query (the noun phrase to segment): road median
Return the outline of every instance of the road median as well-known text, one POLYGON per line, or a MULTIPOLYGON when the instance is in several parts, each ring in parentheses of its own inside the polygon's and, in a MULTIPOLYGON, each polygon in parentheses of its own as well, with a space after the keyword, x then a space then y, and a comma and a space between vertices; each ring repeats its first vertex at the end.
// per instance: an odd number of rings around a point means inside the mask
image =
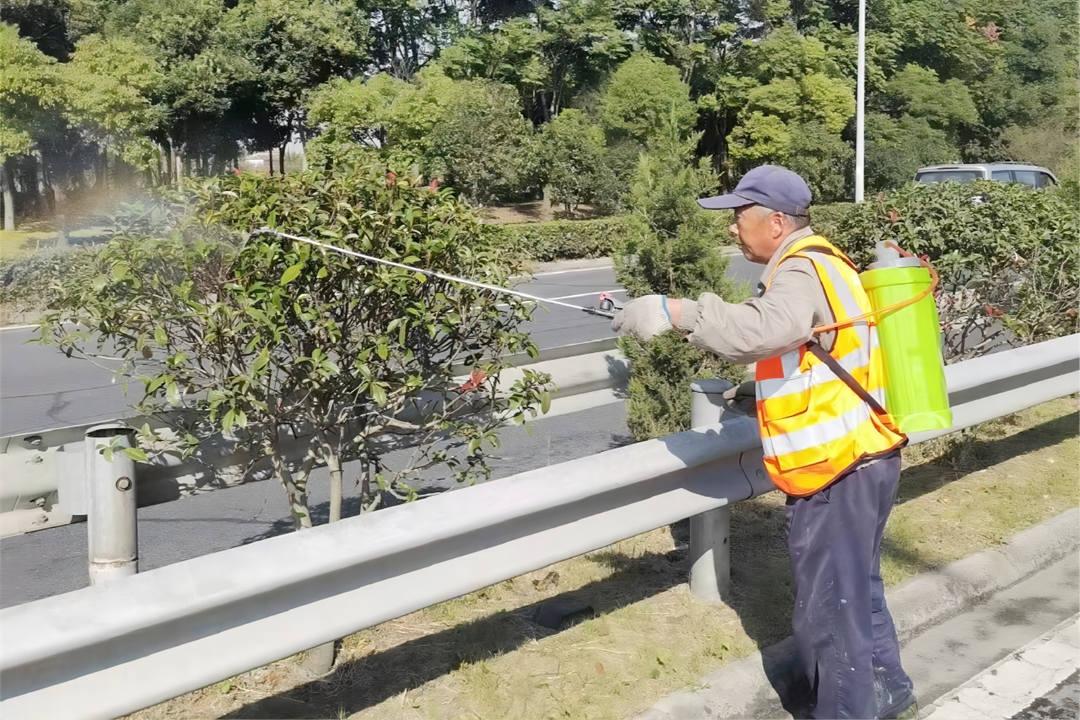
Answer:
MULTIPOLYGON (((733 597, 729 605, 709 606, 696 602, 685 588, 686 550, 682 527, 657 530, 432 607, 351 636, 343 642, 342 661, 331 676, 313 681, 293 663, 284 660, 142 712, 137 717, 211 716, 282 717, 318 714, 360 718, 489 717, 546 717, 568 712, 573 717, 625 718, 645 710, 671 693, 700 686, 702 679, 787 637, 791 596, 783 534, 783 501, 774 493, 732 507, 733 597)), ((1068 544, 1069 532, 1029 531, 1051 538, 1059 549, 1049 551, 1009 550, 1009 539, 1077 507, 1076 399, 1066 397, 956 436, 931 442, 908 451, 899 503, 886 534, 883 573, 898 607, 907 588, 939 574, 949 578, 955 590, 951 603, 965 592, 991 592, 968 574, 953 575, 953 562, 988 550, 1006 558, 990 565, 997 572, 1024 573, 1024 565, 1043 563, 1068 544)), ((747 695, 751 687, 725 685, 723 690, 747 695)), ((905 631, 926 621, 914 620, 905 631)))

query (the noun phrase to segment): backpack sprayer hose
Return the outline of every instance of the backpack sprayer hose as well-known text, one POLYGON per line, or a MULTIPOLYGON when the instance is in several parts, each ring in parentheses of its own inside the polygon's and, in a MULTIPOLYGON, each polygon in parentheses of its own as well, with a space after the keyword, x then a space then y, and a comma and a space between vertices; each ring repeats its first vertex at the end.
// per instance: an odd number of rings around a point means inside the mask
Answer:
POLYGON ((533 301, 567 308, 606 318, 613 318, 615 314, 594 308, 586 307, 534 295, 511 289, 484 283, 457 276, 425 269, 376 257, 309 238, 278 231, 263 226, 253 231, 250 235, 271 235, 306 244, 369 262, 397 268, 448 281, 483 289, 499 294, 509 295, 533 301))

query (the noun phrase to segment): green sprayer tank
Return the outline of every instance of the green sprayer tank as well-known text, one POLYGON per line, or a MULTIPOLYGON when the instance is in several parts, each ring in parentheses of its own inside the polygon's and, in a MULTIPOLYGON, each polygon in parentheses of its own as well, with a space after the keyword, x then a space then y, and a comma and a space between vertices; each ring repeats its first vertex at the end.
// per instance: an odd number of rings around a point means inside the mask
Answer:
POLYGON ((902 258, 894 251, 879 243, 876 251, 878 259, 859 275, 875 312, 886 308, 886 313, 877 315, 877 326, 885 367, 886 407, 901 431, 907 433, 947 429, 952 426, 952 415, 949 404, 942 357, 939 320, 933 294, 929 293, 917 302, 891 312, 887 311, 888 307, 912 298, 928 288, 932 281, 930 273, 916 258, 902 258))

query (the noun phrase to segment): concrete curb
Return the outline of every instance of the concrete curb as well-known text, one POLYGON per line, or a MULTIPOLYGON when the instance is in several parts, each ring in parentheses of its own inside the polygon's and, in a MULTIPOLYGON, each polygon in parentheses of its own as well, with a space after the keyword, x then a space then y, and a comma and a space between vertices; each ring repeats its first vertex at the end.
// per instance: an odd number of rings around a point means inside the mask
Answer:
MULTIPOLYGON (((902 642, 930 625, 936 624, 986 596, 1004 589, 1080 548, 1080 509, 1073 508, 1041 524, 1020 532, 1002 546, 982 551, 956 561, 941 569, 914 577, 888 593, 889 605, 902 642)), ((662 699, 647 711, 636 716, 636 720, 688 720, 702 718, 753 718, 759 709, 774 705, 777 694, 784 694, 798 678, 794 640, 789 638, 715 671, 700 681, 701 690, 677 692, 662 699)))
POLYGON ((582 258, 578 259, 535 262, 529 264, 529 273, 523 277, 533 276, 534 277, 560 273, 592 270, 611 269, 614 265, 613 257, 603 256, 596 258, 582 258))

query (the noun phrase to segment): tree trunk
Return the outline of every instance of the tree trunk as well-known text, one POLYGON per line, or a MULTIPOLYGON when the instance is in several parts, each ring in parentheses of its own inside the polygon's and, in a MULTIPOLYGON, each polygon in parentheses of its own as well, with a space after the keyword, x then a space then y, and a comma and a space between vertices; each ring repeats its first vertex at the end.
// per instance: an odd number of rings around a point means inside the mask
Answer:
POLYGON ((301 530, 313 527, 310 513, 306 488, 306 477, 301 483, 297 483, 289 469, 283 455, 280 451, 280 444, 276 444, 273 449, 272 456, 272 463, 275 471, 285 490, 296 530, 301 530))
POLYGON ((300 167, 301 171, 307 171, 306 148, 305 143, 301 139, 299 146, 299 151, 300 167))
MULTIPOLYGON (((337 451, 336 438, 329 434, 322 434, 322 450, 330 475, 330 502, 328 523, 340 521, 342 514, 343 475, 340 455, 337 451)), ((318 677, 328 674, 333 668, 336 661, 339 642, 335 640, 310 649, 306 651, 300 664, 306 671, 318 677)))
POLYGON ((166 183, 168 178, 168 157, 165 143, 159 143, 158 148, 158 154, 159 152, 157 168, 158 174, 157 184, 162 185, 166 183))
POLYGON ((285 161, 286 144, 281 145, 278 150, 279 154, 279 174, 284 176, 285 172, 285 167, 284 169, 285 161))
POLYGON ((330 476, 330 490, 329 523, 338 522, 342 516, 343 484, 343 474, 340 456, 333 450, 327 452, 327 464, 330 476))
POLYGON ((9 159, 4 159, 0 164, 0 189, 2 189, 3 201, 3 212, 4 224, 3 226, 5 231, 15 231, 15 225, 14 188, 9 159))
POLYGON ((272 147, 268 150, 269 164, 269 175, 272 176, 274 175, 274 152, 272 147))
POLYGON ((360 513, 364 512, 372 505, 371 492, 371 480, 372 474, 370 466, 367 461, 361 461, 361 467, 360 490, 360 513))
POLYGON ((100 153, 95 155, 93 164, 94 168, 94 189, 100 191, 104 186, 104 164, 102 154, 100 153))
POLYGON ((43 155, 39 150, 34 152, 37 185, 38 205, 39 213, 43 216, 51 215, 55 210, 55 202, 53 198, 47 177, 46 166, 43 155))

